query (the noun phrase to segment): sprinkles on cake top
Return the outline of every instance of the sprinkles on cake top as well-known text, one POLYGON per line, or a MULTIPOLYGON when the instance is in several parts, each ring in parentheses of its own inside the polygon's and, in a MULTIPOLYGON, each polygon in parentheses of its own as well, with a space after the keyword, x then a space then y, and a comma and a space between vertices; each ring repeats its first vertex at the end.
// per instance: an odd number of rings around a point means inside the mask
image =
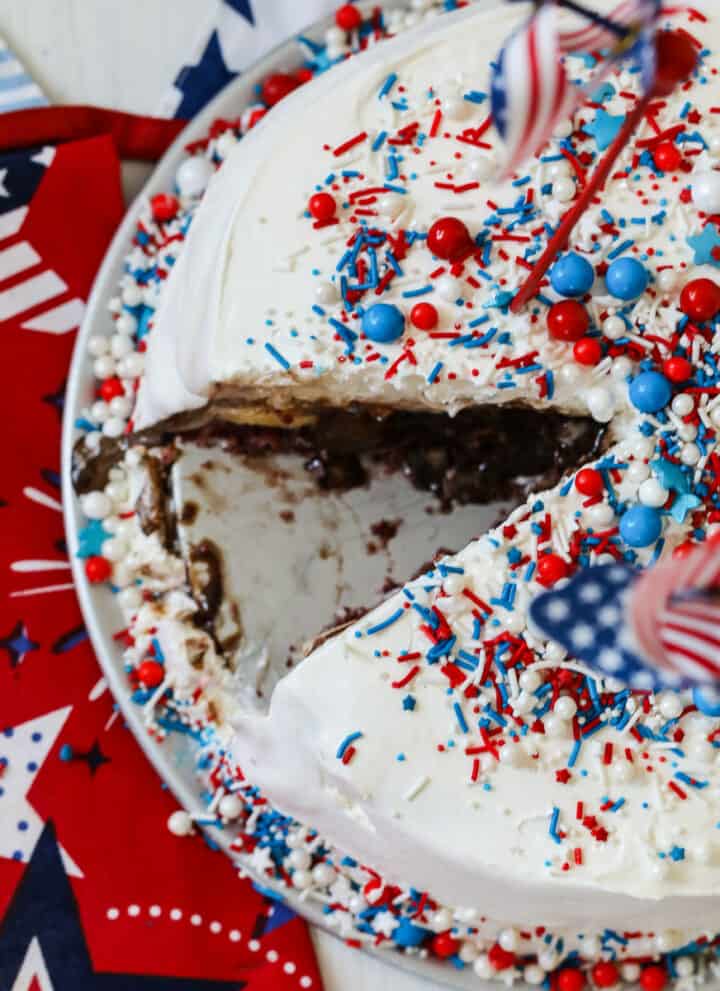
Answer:
MULTIPOLYGON (((238 126, 225 123, 180 167, 177 199, 154 200, 142 220, 115 312, 116 335, 91 341, 101 396, 80 425, 92 452, 125 433, 135 381, 141 385, 133 428, 145 428, 190 411, 202 420, 221 401, 237 415, 314 416, 317 404, 375 403, 454 413, 465 405, 521 403, 586 415, 608 425, 605 453, 517 508, 501 526, 432 568, 314 652, 276 687, 268 717, 239 711, 230 674, 210 637, 195 626, 181 559, 137 526, 134 496, 145 482, 147 451, 132 447, 100 491, 82 498, 90 523, 81 536, 89 580, 111 580, 128 618, 125 659, 155 735, 178 728, 198 738, 209 803, 198 819, 238 830, 234 846, 261 875, 290 885, 323 906, 329 923, 354 943, 388 944, 495 976, 570 990, 639 980, 646 991, 714 973, 717 940, 718 706, 673 690, 660 693, 600 675, 527 626, 527 609, 536 594, 589 565, 624 562, 640 569, 703 542, 720 521, 716 434, 720 419, 716 329, 720 310, 719 131, 717 27, 707 3, 663 15, 662 25, 684 33, 697 51, 698 69, 680 91, 651 103, 603 192, 586 212, 528 311, 512 313, 513 296, 640 96, 637 75, 625 69, 612 76, 519 174, 487 195, 499 148, 479 75, 514 22, 513 11, 461 13, 327 75, 306 107, 292 95, 235 149, 238 126), (214 160, 228 157, 198 211, 196 198, 208 181, 214 160)), ((567 72, 581 83, 593 70, 596 56, 587 53, 566 56, 567 72)), ((365 42, 380 28, 366 21, 348 29, 365 42)), ((170 824, 180 833, 193 828, 187 816, 170 824)), ((326 49, 312 53, 319 66, 333 60, 326 49)))

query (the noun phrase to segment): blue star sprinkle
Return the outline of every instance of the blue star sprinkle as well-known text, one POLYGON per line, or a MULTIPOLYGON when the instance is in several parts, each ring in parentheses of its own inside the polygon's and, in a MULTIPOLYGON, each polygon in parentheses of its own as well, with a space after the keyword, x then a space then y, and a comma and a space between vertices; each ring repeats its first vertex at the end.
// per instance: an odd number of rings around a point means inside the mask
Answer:
POLYGON ((697 265, 709 264, 720 269, 720 237, 717 230, 712 224, 708 224, 700 235, 692 236, 687 238, 687 243, 694 252, 694 263, 697 265))
POLYGON ((602 108, 597 111, 596 117, 593 122, 585 125, 584 131, 595 138, 596 145, 600 151, 606 150, 612 143, 622 127, 625 121, 625 115, 610 115, 602 108))

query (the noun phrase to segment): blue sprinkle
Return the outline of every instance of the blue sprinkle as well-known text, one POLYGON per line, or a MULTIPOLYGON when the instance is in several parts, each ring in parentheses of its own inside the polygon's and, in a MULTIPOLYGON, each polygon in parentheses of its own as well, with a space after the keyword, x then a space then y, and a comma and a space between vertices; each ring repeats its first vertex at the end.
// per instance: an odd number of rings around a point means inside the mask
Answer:
POLYGON ((369 636, 375 634, 385 629, 397 621, 404 613, 404 609, 399 608, 390 616, 372 627, 368 628, 366 632, 369 636))
POLYGON ((432 385, 436 381, 441 370, 443 366, 443 363, 439 361, 434 367, 431 371, 427 378, 428 383, 432 385))
POLYGON ((362 732, 356 730, 356 732, 349 734, 340 744, 336 753, 337 759, 342 759, 345 753, 352 743, 363 736, 362 732))
POLYGON ((460 703, 456 701, 453 705, 453 708, 460 728, 463 733, 468 733, 468 725, 465 718, 461 708, 460 703))
POLYGON ((265 348, 272 357, 286 370, 290 369, 290 364, 278 350, 270 343, 266 341, 265 348))
POLYGON ((391 73, 385 80, 378 94, 378 98, 382 100, 383 98, 389 94, 397 80, 397 73, 391 73))

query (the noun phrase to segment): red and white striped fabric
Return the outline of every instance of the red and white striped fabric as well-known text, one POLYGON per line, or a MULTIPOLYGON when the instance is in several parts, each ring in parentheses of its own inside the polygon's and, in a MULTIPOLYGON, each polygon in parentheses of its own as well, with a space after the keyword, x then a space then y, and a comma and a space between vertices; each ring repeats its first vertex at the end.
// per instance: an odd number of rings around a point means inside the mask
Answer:
POLYGON ((681 560, 674 559, 647 572, 633 588, 629 604, 631 621, 639 644, 644 652, 658 666, 699 682, 720 678, 720 598, 709 594, 720 589, 720 536, 714 536, 681 560))
MULTIPOLYGON (((560 32, 559 43, 562 52, 588 52, 614 46, 617 42, 617 34, 600 23, 588 23, 587 25, 576 30, 560 32)), ((642 0, 624 0, 607 15, 607 19, 621 27, 628 27, 640 21, 645 21, 647 14, 642 8, 653 6, 642 0)))

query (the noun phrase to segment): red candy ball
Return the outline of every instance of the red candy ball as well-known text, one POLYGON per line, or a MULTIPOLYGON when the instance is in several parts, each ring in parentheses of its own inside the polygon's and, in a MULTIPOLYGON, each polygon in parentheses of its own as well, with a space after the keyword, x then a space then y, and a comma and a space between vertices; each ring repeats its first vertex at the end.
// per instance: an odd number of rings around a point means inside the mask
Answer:
POLYGON ((104 380, 100 386, 100 393, 103 400, 108 403, 114 398, 119 397, 124 395, 124 389, 119 378, 115 377, 111 377, 104 380))
POLYGON ((614 986, 619 980, 619 971, 615 964, 609 961, 600 961, 593 966, 592 971, 592 976, 593 982, 597 987, 606 988, 614 986))
POLYGON ((720 312, 720 286, 712 280, 707 278, 699 278, 691 281, 684 286, 680 298, 681 310, 694 321, 703 322, 710 320, 720 312))
POLYGON ((546 587, 550 587, 563 578, 567 576, 568 571, 568 567, 565 561, 557 555, 551 554, 547 554, 538 559, 536 572, 539 583, 546 587))
POLYGON ((141 682, 148 688, 154 688, 160 685, 164 677, 164 668, 157 660, 146 659, 137 667, 137 674, 141 682))
POLYGON ((597 339, 589 337, 584 337, 574 343, 573 352, 573 357, 577 363, 587 366, 593 366, 598 364, 602 357, 602 347, 600 343, 597 339))
POLYGON ((585 979, 584 974, 579 970, 571 967, 561 970, 558 974, 556 980, 556 985, 557 991, 581 991, 585 984, 585 979))
POLYGON ((420 330, 429 331, 436 327, 439 319, 437 310, 435 306, 426 302, 422 302, 416 304, 412 309, 410 315, 411 323, 420 330))
POLYGON ((488 951, 488 959, 491 966, 496 970, 504 970, 512 966, 515 962, 515 958, 513 953, 502 948, 499 944, 495 943, 488 951))
POLYGON ((151 197, 151 208, 154 219, 159 222, 167 222, 175 217, 179 208, 179 202, 177 198, 170 194, 161 193, 151 197))
POLYGON ((335 14, 335 19, 337 26, 346 31, 352 31, 358 29, 362 22, 362 14, 354 4, 348 3, 338 8, 335 14))
POLYGON ((441 259, 452 262, 462 261, 474 249, 474 243, 466 226, 460 219, 452 217, 443 217, 434 222, 429 229, 427 239, 427 246, 434 255, 441 259))
POLYGON ((295 76, 282 73, 276 73, 267 77, 262 85, 261 92, 261 96, 264 103, 270 107, 274 106, 281 100, 300 85, 299 81, 295 76))
POLYGON ((110 577, 112 573, 112 567, 109 561, 101 556, 91 556, 85 560, 85 572, 88 579, 91 583, 101 583, 107 581, 110 577))
POLYGON ((657 965, 649 965, 643 969, 639 980, 643 991, 662 991, 667 982, 667 973, 664 967, 657 965))
POLYGON ((453 938, 449 932, 435 934, 431 942, 431 949, 434 954, 441 958, 446 958, 456 954, 460 946, 459 940, 453 938))
POLYGON ((552 305, 547 315, 547 324, 550 335, 557 340, 566 341, 577 341, 585 335, 590 325, 589 317, 584 305, 576 300, 569 299, 552 305))
POLYGON ((582 494, 589 497, 595 497, 601 495, 604 491, 605 487, 603 477, 600 471, 592 468, 583 468, 577 474, 575 480, 575 488, 582 494))
POLYGON ((663 372, 668 379, 674 383, 681 383, 686 381, 692 376, 692 365, 687 359, 678 356, 674 356, 663 362, 663 372))
POLYGON ((655 96, 669 96, 678 84, 689 78, 697 64, 697 52, 689 38, 684 35, 674 31, 659 31, 656 35, 657 65, 657 72, 653 91, 655 96))
POLYGON ((337 205, 333 196, 326 192, 319 192, 310 197, 308 204, 308 208, 311 215, 316 221, 324 221, 332 219, 336 213, 337 205))
POLYGON ((661 172, 673 172, 679 169, 682 162, 682 156, 679 150, 675 144, 669 141, 665 141, 658 145, 653 154, 653 158, 656 166, 661 172))

